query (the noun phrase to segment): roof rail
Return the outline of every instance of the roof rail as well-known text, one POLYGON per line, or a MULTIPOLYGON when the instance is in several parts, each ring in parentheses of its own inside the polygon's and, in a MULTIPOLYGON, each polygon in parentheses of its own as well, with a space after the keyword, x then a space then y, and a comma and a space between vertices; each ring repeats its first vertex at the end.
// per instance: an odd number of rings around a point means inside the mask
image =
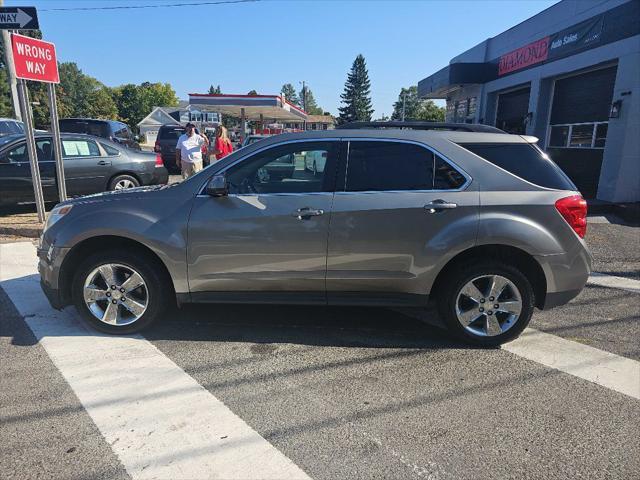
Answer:
POLYGON ((340 129, 363 129, 380 128, 426 130, 447 130, 469 132, 498 133, 505 133, 504 131, 492 126, 480 124, 451 123, 418 121, 388 121, 366 122, 357 121, 340 125, 335 128, 340 129))

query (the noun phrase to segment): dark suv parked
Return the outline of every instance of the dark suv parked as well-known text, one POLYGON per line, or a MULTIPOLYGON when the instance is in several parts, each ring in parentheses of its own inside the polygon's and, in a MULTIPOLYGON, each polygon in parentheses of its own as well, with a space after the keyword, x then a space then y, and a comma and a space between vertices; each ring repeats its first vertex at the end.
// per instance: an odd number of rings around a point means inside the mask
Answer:
POLYGON ((138 137, 134 135, 129 127, 125 124, 121 122, 110 120, 106 120, 82 118, 68 118, 66 119, 60 119, 59 122, 61 132, 78 133, 86 134, 101 137, 135 150, 141 150, 140 146, 138 142, 138 137))
POLYGON ((436 124, 428 131, 385 128, 376 123, 357 128, 278 135, 242 148, 182 182, 165 187, 141 189, 65 202, 52 211, 38 250, 43 289, 55 308, 74 303, 81 315, 95 328, 109 333, 132 333, 157 320, 172 302, 303 303, 326 305, 424 306, 432 299, 450 330, 465 341, 491 347, 517 337, 529 323, 535 307, 548 308, 568 302, 582 290, 590 273, 591 257, 583 240, 586 230, 586 203, 563 172, 535 144, 537 138, 508 134, 487 126, 436 124), (305 168, 307 157, 327 159, 325 165, 314 173, 305 168), (293 168, 273 176, 270 167, 293 157, 293 168))
MULTIPOLYGON (((180 171, 176 165, 175 161, 176 147, 178 139, 186 130, 183 125, 168 124, 160 126, 154 148, 154 152, 161 154, 163 162, 168 171, 172 173, 179 173, 180 171)), ((207 150, 207 146, 202 146, 202 154, 204 165, 208 165, 207 150)), ((194 133, 199 134, 199 130, 196 128, 194 133)))

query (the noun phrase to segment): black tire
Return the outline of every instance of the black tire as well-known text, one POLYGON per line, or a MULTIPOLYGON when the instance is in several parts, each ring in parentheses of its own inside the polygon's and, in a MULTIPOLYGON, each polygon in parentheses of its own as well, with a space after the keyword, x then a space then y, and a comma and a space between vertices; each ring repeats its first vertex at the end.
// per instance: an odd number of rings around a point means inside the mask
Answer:
POLYGON ((112 250, 96 253, 91 255, 81 262, 77 269, 72 282, 71 292, 74 305, 83 319, 95 329, 110 334, 129 334, 138 332, 146 328, 158 319, 172 305, 171 298, 172 292, 166 272, 158 264, 158 260, 150 255, 143 251, 121 251, 112 250), (138 320, 127 325, 113 325, 105 323, 94 316, 85 303, 83 292, 85 280, 93 270, 102 265, 111 263, 127 266, 138 272, 144 281, 148 298, 148 304, 146 310, 138 320))
POLYGON ((127 188, 134 188, 140 186, 138 179, 130 175, 124 174, 115 176, 110 182, 109 185, 109 190, 116 190, 116 185, 120 182, 131 182, 132 186, 127 188))
POLYGON ((485 261, 471 264, 454 270, 448 273, 440 284, 439 290, 436 294, 439 314, 451 333, 464 342, 477 346, 489 348, 496 347, 518 337, 530 322, 535 306, 535 296, 532 285, 523 273, 516 268, 498 261, 485 261), (506 278, 512 282, 518 290, 522 301, 522 308, 519 317, 511 327, 501 334, 493 336, 482 336, 469 331, 458 320, 456 313, 456 301, 461 290, 468 282, 484 275, 499 275, 506 278))

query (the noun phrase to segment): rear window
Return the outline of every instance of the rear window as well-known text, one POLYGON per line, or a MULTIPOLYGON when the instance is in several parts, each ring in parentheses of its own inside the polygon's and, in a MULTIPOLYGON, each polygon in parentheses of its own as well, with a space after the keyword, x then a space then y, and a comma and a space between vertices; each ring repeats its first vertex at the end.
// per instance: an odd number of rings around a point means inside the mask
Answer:
POLYGON ((182 127, 177 127, 173 128, 161 128, 158 135, 158 139, 165 140, 177 140, 186 130, 182 127))
POLYGON ((531 144, 513 144, 465 143, 459 145, 464 148, 507 171, 529 182, 545 188, 564 190, 576 190, 576 188, 564 173, 542 150, 531 144))
POLYGON ((22 124, 15 121, 2 121, 0 124, 0 135, 4 135, 19 134, 24 132, 22 124))
POLYGON ((109 137, 109 131, 108 124, 105 122, 78 120, 61 120, 59 123, 61 131, 69 133, 79 133, 102 137, 109 137))

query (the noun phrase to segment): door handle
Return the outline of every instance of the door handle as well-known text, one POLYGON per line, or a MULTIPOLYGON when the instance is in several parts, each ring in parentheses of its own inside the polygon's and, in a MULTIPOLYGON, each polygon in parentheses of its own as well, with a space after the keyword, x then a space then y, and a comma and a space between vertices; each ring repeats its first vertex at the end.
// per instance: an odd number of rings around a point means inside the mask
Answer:
POLYGON ((298 218, 298 220, 305 220, 309 219, 314 216, 320 216, 324 214, 324 210, 320 209, 314 209, 307 207, 302 207, 304 208, 297 209, 292 215, 298 218))
POLYGON ((457 208, 458 204, 451 202, 447 202, 441 199, 436 199, 426 204, 424 207, 428 212, 433 214, 443 210, 447 210, 457 208))
POLYGON ((97 165, 104 166, 111 165, 111 162, 109 161, 101 160, 97 162, 97 165))

